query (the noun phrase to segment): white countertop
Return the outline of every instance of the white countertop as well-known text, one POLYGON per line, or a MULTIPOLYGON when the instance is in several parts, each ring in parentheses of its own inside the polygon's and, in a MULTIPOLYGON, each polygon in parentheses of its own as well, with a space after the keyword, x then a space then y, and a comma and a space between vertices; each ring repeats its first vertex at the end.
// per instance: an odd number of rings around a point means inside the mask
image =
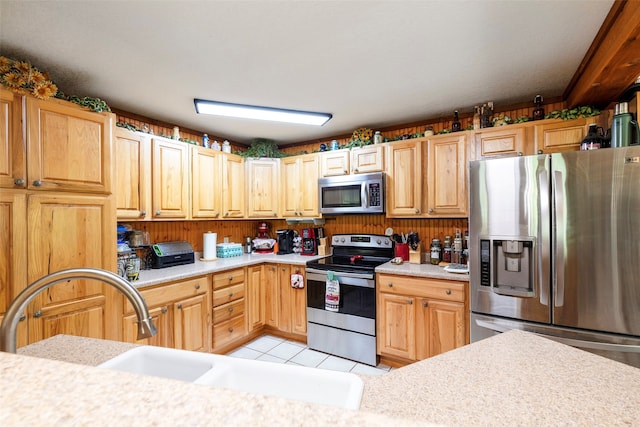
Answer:
POLYGON ((364 377, 365 389, 360 411, 344 410, 159 378, 141 376, 58 361, 75 361, 93 366, 129 348, 130 344, 60 335, 18 350, 21 355, 0 353, 0 425, 151 425, 326 425, 371 426, 375 425, 538 426, 621 426, 640 425, 640 369, 635 368, 522 331, 511 331, 392 371, 384 376, 364 377))
POLYGON ((382 273, 402 275, 439 279, 462 281, 469 282, 469 274, 467 273, 460 274, 456 273, 451 273, 444 271, 444 267, 431 264, 412 264, 405 261, 403 264, 397 265, 388 262, 375 268, 376 273, 382 273))

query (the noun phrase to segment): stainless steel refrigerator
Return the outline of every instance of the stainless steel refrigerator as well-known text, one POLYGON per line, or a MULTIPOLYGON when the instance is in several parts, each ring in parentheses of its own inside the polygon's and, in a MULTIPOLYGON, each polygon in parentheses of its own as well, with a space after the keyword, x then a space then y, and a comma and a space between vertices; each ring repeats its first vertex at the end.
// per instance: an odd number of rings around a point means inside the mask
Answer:
POLYGON ((474 161, 470 163, 470 278, 471 318, 470 333, 472 342, 512 329, 528 330, 585 350, 635 366, 640 368, 640 146, 474 161))

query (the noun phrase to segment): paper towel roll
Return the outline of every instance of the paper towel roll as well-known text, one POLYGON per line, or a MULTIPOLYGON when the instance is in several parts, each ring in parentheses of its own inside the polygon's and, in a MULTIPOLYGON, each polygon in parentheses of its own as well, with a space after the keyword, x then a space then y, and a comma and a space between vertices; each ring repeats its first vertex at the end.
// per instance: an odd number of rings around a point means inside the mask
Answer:
POLYGON ((217 257, 216 251, 217 239, 217 233, 209 232, 203 233, 203 259, 205 260, 216 259, 217 257))

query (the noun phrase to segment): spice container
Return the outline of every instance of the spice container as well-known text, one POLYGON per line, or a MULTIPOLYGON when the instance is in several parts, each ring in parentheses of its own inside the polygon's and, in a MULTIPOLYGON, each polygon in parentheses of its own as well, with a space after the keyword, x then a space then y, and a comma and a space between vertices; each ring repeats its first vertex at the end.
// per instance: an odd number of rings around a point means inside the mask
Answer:
POLYGON ((383 138, 379 130, 374 133, 374 144, 379 144, 383 142, 383 138))
POLYGON ((443 254, 443 261, 449 263, 451 263, 452 257, 452 253, 451 236, 447 235, 446 237, 445 235, 443 254))
POLYGON ((434 238, 432 241, 430 250, 431 254, 430 259, 430 263, 434 265, 438 265, 441 260, 441 246, 440 239, 434 238))
POLYGON ((222 151, 226 153, 231 153, 231 149, 230 144, 228 140, 225 140, 223 143, 222 147, 222 151))

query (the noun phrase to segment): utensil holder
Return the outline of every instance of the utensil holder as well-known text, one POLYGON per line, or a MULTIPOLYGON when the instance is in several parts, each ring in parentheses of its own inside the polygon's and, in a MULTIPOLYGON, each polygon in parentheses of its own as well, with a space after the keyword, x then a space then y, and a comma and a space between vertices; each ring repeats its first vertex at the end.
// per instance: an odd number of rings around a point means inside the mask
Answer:
POLYGON ((410 250, 409 253, 409 263, 414 264, 421 264, 422 262, 422 251, 420 247, 418 247, 417 250, 410 250))
POLYGON ((402 258, 403 261, 409 261, 409 245, 407 244, 400 243, 396 243, 395 248, 395 256, 398 257, 402 258))

